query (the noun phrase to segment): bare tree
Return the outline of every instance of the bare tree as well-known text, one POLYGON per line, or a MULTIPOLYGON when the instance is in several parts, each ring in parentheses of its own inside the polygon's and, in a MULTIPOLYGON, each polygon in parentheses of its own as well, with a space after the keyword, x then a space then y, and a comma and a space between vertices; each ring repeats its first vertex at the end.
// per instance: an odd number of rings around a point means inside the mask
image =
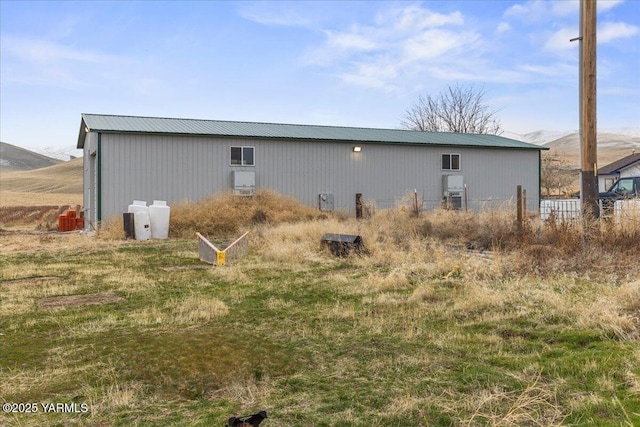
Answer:
POLYGON ((457 84, 454 87, 450 86, 436 97, 429 95, 425 97, 419 96, 416 104, 407 110, 404 118, 401 123, 402 127, 412 130, 438 132, 472 133, 481 134, 502 134, 501 126, 496 116, 497 110, 491 110, 485 101, 485 93, 483 89, 478 89, 471 86, 461 86, 457 84))
POLYGON ((546 196, 550 197, 553 190, 557 190, 559 197, 571 190, 571 184, 580 176, 570 165, 567 161, 562 159, 556 154, 550 154, 542 156, 541 181, 541 185, 546 191, 546 196))

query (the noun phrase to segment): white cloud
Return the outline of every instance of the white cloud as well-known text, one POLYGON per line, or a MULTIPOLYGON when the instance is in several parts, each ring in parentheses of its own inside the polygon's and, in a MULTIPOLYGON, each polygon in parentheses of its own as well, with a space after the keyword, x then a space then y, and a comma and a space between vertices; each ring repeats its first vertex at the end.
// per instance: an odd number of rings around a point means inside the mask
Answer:
POLYGON ((633 36, 639 33, 640 29, 636 26, 627 24, 622 22, 608 22, 603 24, 598 28, 597 39, 598 43, 607 43, 619 38, 624 38, 633 36))
POLYGON ((405 62, 410 62, 436 58, 458 50, 466 45, 474 44, 479 38, 478 34, 471 33, 447 31, 445 30, 435 29, 425 31, 414 36, 402 42, 402 57, 405 62))
POLYGON ((272 8, 268 3, 256 2, 241 2, 238 11, 239 15, 243 18, 260 24, 276 26, 303 27, 305 28, 313 26, 313 19, 307 14, 301 13, 297 10, 290 8, 272 8))
POLYGON ((91 63, 106 63, 114 59, 114 56, 88 50, 79 49, 55 43, 45 40, 19 38, 8 36, 3 38, 3 53, 10 55, 20 60, 35 63, 53 63, 63 61, 71 61, 91 63))
POLYGON ((3 81, 29 85, 57 87, 71 89, 89 85, 89 81, 94 80, 96 76, 104 76, 105 70, 118 69, 132 63, 119 56, 76 47, 41 39, 4 36, 2 40, 2 59, 5 64, 11 64, 3 68, 3 81))
POLYGON ((395 9, 378 14, 376 18, 375 23, 380 27, 384 27, 390 25, 402 32, 408 33, 428 28, 439 27, 449 25, 460 25, 464 24, 464 19, 461 13, 458 11, 448 14, 442 14, 414 5, 400 9, 395 9))
POLYGON ((624 2, 625 0, 601 0, 597 2, 597 8, 598 12, 602 12, 607 11, 624 2))
POLYGON ((496 33, 501 34, 507 32, 511 30, 511 25, 508 23, 503 21, 499 23, 496 29, 496 33))
POLYGON ((555 32, 548 37, 544 45, 544 50, 554 52, 560 52, 567 51, 578 48, 579 43, 575 42, 570 42, 570 40, 575 38, 579 36, 579 29, 576 27, 566 27, 568 28, 563 28, 555 32))
MULTIPOLYGON (((551 19, 561 17, 579 17, 580 2, 576 0, 547 1, 545 0, 531 0, 523 3, 514 5, 510 7, 505 11, 504 16, 518 18, 530 23, 535 22, 547 22, 551 19)), ((600 13, 610 10, 623 2, 624 0, 601 0, 597 2, 597 11, 600 13)))
MULTIPOLYGON (((578 37, 580 33, 578 27, 567 27, 559 30, 550 35, 547 39, 544 45, 544 50, 557 53, 576 49, 580 44, 576 42, 571 42, 568 40, 578 37)), ((640 32, 640 29, 636 26, 620 22, 615 23, 610 22, 600 25, 597 31, 597 43, 607 43, 620 38, 632 37, 640 32)))
POLYGON ((573 78, 577 76, 577 68, 569 64, 561 63, 552 63, 544 65, 536 64, 525 64, 518 67, 521 70, 531 76, 536 76, 538 81, 544 80, 548 77, 557 78, 573 78))
POLYGON ((346 71, 341 75, 341 79, 346 82, 358 85, 371 87, 388 90, 397 88, 393 83, 397 79, 399 70, 397 65, 384 59, 373 62, 368 62, 357 63, 353 69, 346 71))
POLYGON ((357 30, 349 33, 327 31, 327 44, 332 47, 344 50, 367 51, 374 50, 378 47, 378 43, 371 37, 361 34, 357 34, 357 30))
MULTIPOLYGON (((553 12, 552 2, 538 0, 534 0, 519 4, 513 5, 504 12, 504 17, 509 18, 517 18, 527 22, 538 22, 548 20, 551 16, 553 12)), ((555 13, 565 13, 565 9, 555 10, 555 13)), ((568 4, 575 3, 571 1, 572 2, 565 2, 568 4)))
POLYGON ((347 31, 324 31, 326 39, 323 45, 310 50, 305 57, 305 63, 323 66, 336 66, 338 74, 345 82, 379 88, 391 89, 397 86, 393 82, 425 68, 440 63, 448 62, 462 52, 470 52, 480 44, 480 35, 472 30, 458 27, 465 23, 462 14, 458 11, 447 14, 436 13, 418 6, 412 5, 407 7, 387 9, 378 13, 370 25, 352 25, 347 31))

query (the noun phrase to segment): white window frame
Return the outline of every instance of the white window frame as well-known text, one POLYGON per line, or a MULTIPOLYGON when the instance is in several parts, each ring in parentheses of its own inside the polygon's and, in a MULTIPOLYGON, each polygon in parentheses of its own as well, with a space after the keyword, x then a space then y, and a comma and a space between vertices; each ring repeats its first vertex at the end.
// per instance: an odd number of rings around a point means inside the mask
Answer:
POLYGON ((440 160, 441 170, 452 171, 460 171, 461 169, 461 154, 459 153, 442 153, 441 156, 440 160), (443 159, 444 156, 449 156, 449 168, 446 168, 442 167, 443 159), (452 164, 452 156, 458 156, 458 168, 453 169, 452 164))
POLYGON ((235 146, 230 146, 229 153, 229 162, 230 166, 242 166, 255 167, 255 146, 241 146, 233 145, 235 146), (232 152, 234 148, 239 148, 241 153, 240 164, 237 164, 233 163, 232 154, 232 152), (245 163, 244 154, 245 149, 251 149, 253 153, 253 163, 251 164, 247 164, 245 163))

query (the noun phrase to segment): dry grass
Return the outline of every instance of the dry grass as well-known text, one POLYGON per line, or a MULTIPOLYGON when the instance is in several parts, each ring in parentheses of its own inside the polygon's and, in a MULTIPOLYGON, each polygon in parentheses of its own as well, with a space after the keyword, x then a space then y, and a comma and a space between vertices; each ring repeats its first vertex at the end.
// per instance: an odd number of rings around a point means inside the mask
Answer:
POLYGON ((489 211, 478 214, 445 211, 423 212, 416 218, 408 206, 377 212, 369 219, 359 220, 308 212, 304 206, 287 205, 288 212, 279 211, 288 201, 262 194, 260 203, 246 208, 221 226, 211 209, 233 209, 234 199, 225 194, 172 217, 172 232, 186 237, 144 242, 123 241, 121 224, 108 225, 95 237, 77 234, 28 236, 34 245, 9 243, 0 275, 0 317, 8 326, 1 331, 13 344, 3 350, 15 361, 11 370, 1 369, 2 393, 17 397, 44 396, 52 389, 65 396, 80 395, 91 403, 93 421, 108 425, 115 415, 143 424, 218 425, 229 415, 251 413, 263 408, 270 412, 269 426, 310 425, 499 425, 619 424, 636 421, 640 391, 640 280, 638 229, 619 230, 605 223, 599 233, 585 237, 578 226, 553 226, 531 219, 521 234, 516 230, 511 211, 489 211), (209 233, 224 240, 250 228, 249 256, 224 267, 201 267, 192 226, 202 217, 209 233), (362 235, 367 252, 338 259, 319 243, 325 232, 362 235), (97 294, 117 295, 123 299, 108 305, 68 307, 60 310, 38 309, 40 298, 97 294), (47 345, 46 350, 22 345, 20 333, 39 337, 31 345, 47 345), (19 364, 36 357, 33 366, 19 364))
MULTIPOLYGON (((557 393, 552 385, 542 384, 540 373, 534 378, 526 381, 524 387, 516 392, 503 390, 499 388, 484 391, 479 397, 479 402, 473 402, 477 407, 466 425, 470 426, 475 425, 479 422, 493 426, 542 426, 561 425, 567 416, 563 411, 558 401, 557 393)), ((518 382, 523 380, 517 377, 518 382)))
POLYGON ((195 323, 204 323, 227 315, 229 311, 228 307, 221 299, 214 297, 208 297, 191 295, 182 300, 175 302, 170 317, 178 323, 192 324, 195 323))
POLYGON ((248 198, 233 196, 231 192, 224 192, 200 202, 187 202, 172 206, 170 232, 172 237, 191 237, 197 232, 207 235, 214 236, 229 237, 242 230, 257 224, 266 224, 273 225, 290 222, 308 221, 326 216, 314 208, 300 204, 295 198, 283 196, 270 190, 264 189, 257 191, 255 196, 248 198))

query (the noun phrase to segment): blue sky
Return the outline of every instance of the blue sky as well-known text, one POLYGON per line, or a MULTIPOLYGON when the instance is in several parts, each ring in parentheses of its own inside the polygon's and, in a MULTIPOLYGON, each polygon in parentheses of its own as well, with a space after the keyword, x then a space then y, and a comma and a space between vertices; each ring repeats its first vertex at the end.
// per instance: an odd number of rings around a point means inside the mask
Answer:
MULTIPOLYGON (((22 1, 0 0, 0 133, 1 141, 29 148, 68 147, 76 144, 81 113, 91 113, 393 128, 399 127, 405 112, 421 95, 436 95, 450 85, 461 84, 483 89, 489 104, 496 110, 504 131, 521 134, 538 130, 574 130, 578 128, 578 43, 568 40, 579 35, 579 2, 570 0, 552 1, 302 2, 214 2, 22 1)), ((605 129, 640 127, 640 0, 598 0, 598 128, 605 129)))

